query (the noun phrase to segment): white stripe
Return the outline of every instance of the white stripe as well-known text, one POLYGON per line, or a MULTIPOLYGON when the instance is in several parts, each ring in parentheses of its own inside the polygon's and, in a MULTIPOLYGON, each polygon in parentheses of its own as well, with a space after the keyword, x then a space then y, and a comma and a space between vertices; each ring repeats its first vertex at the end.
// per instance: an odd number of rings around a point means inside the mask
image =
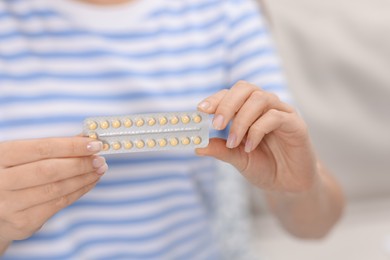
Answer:
MULTIPOLYGON (((101 102, 97 101, 87 102, 82 103, 79 101, 41 101, 34 111, 30 107, 35 105, 32 103, 25 107, 19 103, 2 106, 3 113, 2 118, 4 120, 12 120, 20 118, 50 117, 55 116, 59 118, 63 116, 75 115, 73 116, 86 115, 100 116, 103 115, 123 115, 130 114, 135 114, 142 111, 160 112, 164 107, 167 109, 171 109, 170 102, 175 103, 175 107, 177 111, 196 110, 196 106, 201 100, 205 98, 204 94, 199 95, 192 95, 193 99, 190 100, 182 97, 175 97, 169 98, 169 102, 159 102, 159 100, 154 101, 149 99, 143 100, 130 101, 126 100, 122 101, 114 100, 101 102)), ((80 131, 82 126, 80 125, 80 131)))
MULTIPOLYGON (((67 41, 67 37, 51 38, 13 38, 2 40, 3 43, 0 48, 4 53, 16 53, 25 51, 26 48, 40 52, 55 52, 61 49, 63 52, 70 51, 87 51, 102 48, 107 49, 107 43, 110 43, 109 49, 115 52, 144 53, 154 52, 162 47, 170 50, 180 48, 187 46, 201 46, 208 45, 213 42, 217 41, 224 32, 226 28, 222 25, 219 25, 207 30, 208 37, 205 37, 205 31, 200 31, 186 32, 184 36, 180 34, 156 37, 153 37, 153 40, 147 39, 138 41, 121 39, 117 40, 113 39, 109 40, 104 38, 91 36, 87 35, 68 38, 72 39, 71 44, 67 41)), ((12 32, 12 30, 8 30, 0 33, 12 32)))
POLYGON ((256 59, 252 59, 254 58, 245 61, 245 62, 240 63, 240 66, 234 68, 234 69, 231 74, 231 79, 233 79, 237 80, 242 79, 243 76, 257 69, 259 69, 270 66, 277 66, 279 65, 279 61, 277 60, 275 56, 266 55, 268 56, 264 56, 262 60, 256 59))
POLYGON ((36 80, 28 82, 7 82, 1 86, 2 96, 15 95, 17 92, 17 96, 34 96, 45 95, 53 93, 64 94, 71 94, 90 95, 92 90, 93 90, 92 94, 105 95, 105 94, 110 95, 128 92, 141 85, 143 87, 135 90, 142 92, 151 91, 151 93, 155 92, 174 91, 182 91, 188 88, 192 90, 198 86, 198 88, 214 86, 217 87, 226 80, 226 72, 222 71, 214 71, 213 73, 203 74, 201 78, 199 75, 186 75, 185 78, 174 76, 157 80, 152 78, 122 79, 113 79, 108 81, 99 81, 97 80, 92 82, 74 81, 69 82, 52 79, 48 79, 36 80))
MULTIPOLYGON (((92 238, 103 238, 111 234, 115 234, 115 237, 141 236, 161 231, 167 226, 172 225, 179 222, 196 216, 192 212, 184 213, 176 215, 168 219, 162 219, 158 222, 140 226, 134 225, 123 225, 119 227, 115 226, 86 228, 80 229, 74 232, 71 240, 66 237, 50 241, 45 241, 45 250, 44 255, 52 255, 63 254, 72 250, 73 245, 79 245, 85 241, 88 241, 92 238)), ((172 232, 170 232, 163 237, 151 240, 154 242, 140 243, 126 243, 126 248, 133 252, 146 253, 157 250, 170 242, 175 240, 182 236, 198 229, 205 225, 201 222, 188 226, 179 228, 172 232)), ((32 241, 18 250, 18 246, 12 247, 11 255, 14 252, 21 256, 28 257, 26 256, 42 255, 41 241, 32 241)), ((94 244, 94 249, 88 251, 97 251, 101 254, 112 248, 118 248, 118 250, 123 247, 123 243, 105 245, 101 244, 94 244), (99 248, 104 249, 102 252, 99 248)))
POLYGON ((140 73, 153 73, 156 71, 180 71, 185 68, 193 67, 197 68, 197 67, 201 68, 222 60, 225 52, 222 48, 214 48, 209 51, 203 52, 184 54, 174 58, 170 57, 163 57, 155 58, 148 63, 124 57, 107 56, 88 58, 71 58, 47 60, 43 63, 41 59, 33 58, 24 59, 19 62, 8 62, 0 61, 0 66, 3 67, 2 73, 19 74, 24 74, 35 73, 44 71, 46 73, 74 74, 79 75, 91 73, 97 74, 107 72, 108 68, 112 71, 126 71, 140 73))
MULTIPOLYGON (((112 254, 114 255, 119 252, 128 253, 140 253, 147 254, 151 252, 160 250, 168 245, 173 242, 180 242, 180 238, 190 235, 198 230, 203 226, 201 224, 197 224, 189 226, 185 231, 184 229, 179 232, 174 234, 170 234, 165 237, 164 241, 161 240, 154 244, 146 243, 139 247, 132 245, 131 246, 128 242, 125 246, 121 245, 111 245, 103 247, 97 247, 90 250, 84 255, 86 259, 94 259, 100 256, 105 255, 112 254)), ((180 248, 184 248, 188 245, 192 245, 195 243, 200 243, 199 239, 188 242, 181 244, 179 248, 174 248, 174 249, 158 256, 157 259, 174 259, 174 255, 175 255, 182 250, 180 248)))
MULTIPOLYGON (((65 230, 72 223, 76 223, 81 220, 109 220, 113 221, 118 220, 122 220, 128 218, 140 218, 157 214, 169 208, 179 207, 195 203, 196 201, 187 197, 180 197, 173 199, 159 201, 159 203, 149 203, 141 206, 133 207, 125 207, 109 210, 103 210, 99 207, 88 206, 86 209, 74 208, 70 208, 66 210, 66 221, 62 220, 60 216, 54 216, 45 226, 45 234, 52 234, 61 230, 65 230), (114 214, 114 212, 120 212, 120 214, 114 214)), ((200 207, 191 209, 184 210, 190 214, 197 212, 199 213, 200 207)), ((175 212, 171 214, 179 214, 175 212)))

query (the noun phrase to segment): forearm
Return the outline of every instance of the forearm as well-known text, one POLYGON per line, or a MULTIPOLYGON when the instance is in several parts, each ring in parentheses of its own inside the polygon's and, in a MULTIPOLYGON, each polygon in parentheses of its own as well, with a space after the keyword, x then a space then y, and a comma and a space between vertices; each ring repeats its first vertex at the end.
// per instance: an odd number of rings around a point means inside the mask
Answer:
POLYGON ((301 193, 271 192, 266 193, 268 203, 271 210, 276 216, 284 228, 292 234, 298 237, 305 238, 320 238, 326 235, 328 232, 341 216, 344 202, 343 195, 340 187, 325 168, 319 162, 318 167, 318 176, 309 190, 301 193))

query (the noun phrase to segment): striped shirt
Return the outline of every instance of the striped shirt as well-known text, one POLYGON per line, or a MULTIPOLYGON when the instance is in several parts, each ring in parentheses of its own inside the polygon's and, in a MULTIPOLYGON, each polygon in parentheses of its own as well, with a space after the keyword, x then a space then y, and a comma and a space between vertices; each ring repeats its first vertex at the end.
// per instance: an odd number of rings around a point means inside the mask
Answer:
MULTIPOLYGON (((83 119, 89 116, 194 110, 201 100, 219 90, 230 87, 238 80, 243 79, 254 83, 287 99, 279 65, 257 6, 250 0, 144 0, 119 6, 105 7, 93 6, 70 0, 2 0, 0 4, 0 141, 55 136, 68 136, 80 134, 83 119)), ((56 214, 35 234, 27 240, 14 242, 6 253, 4 259, 216 259, 222 256, 213 237, 211 223, 213 216, 213 198, 218 195, 214 191, 216 165, 213 159, 196 157, 193 152, 167 152, 108 156, 109 170, 94 189, 74 204, 56 214)))

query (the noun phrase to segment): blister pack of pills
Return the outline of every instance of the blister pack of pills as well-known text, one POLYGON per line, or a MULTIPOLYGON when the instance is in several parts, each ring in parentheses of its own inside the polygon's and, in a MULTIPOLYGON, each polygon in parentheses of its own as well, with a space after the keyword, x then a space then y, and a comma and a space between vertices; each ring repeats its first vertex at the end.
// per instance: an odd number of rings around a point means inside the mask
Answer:
POLYGON ((167 150, 190 149, 206 147, 209 141, 209 115, 205 113, 196 111, 190 112, 179 112, 138 114, 121 116, 94 117, 86 118, 83 124, 83 134, 91 138, 99 140, 103 142, 103 149, 99 154, 109 154, 139 152, 167 150))

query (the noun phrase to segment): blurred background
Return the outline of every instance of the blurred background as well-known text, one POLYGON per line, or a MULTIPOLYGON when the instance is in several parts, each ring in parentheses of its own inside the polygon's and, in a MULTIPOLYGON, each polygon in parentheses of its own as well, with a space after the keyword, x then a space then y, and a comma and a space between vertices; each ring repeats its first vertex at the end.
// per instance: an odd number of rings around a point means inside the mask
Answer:
POLYGON ((255 195, 254 210, 255 214, 256 236, 254 247, 257 253, 263 255, 264 259, 279 260, 290 259, 311 260, 334 259, 375 260, 390 259, 390 0, 264 0, 262 4, 264 13, 268 16, 269 24, 282 61, 288 82, 299 109, 309 126, 314 144, 321 158, 341 183, 347 198, 347 207, 344 215, 338 226, 322 241, 304 241, 295 239, 286 234, 259 204, 260 196, 255 195))

